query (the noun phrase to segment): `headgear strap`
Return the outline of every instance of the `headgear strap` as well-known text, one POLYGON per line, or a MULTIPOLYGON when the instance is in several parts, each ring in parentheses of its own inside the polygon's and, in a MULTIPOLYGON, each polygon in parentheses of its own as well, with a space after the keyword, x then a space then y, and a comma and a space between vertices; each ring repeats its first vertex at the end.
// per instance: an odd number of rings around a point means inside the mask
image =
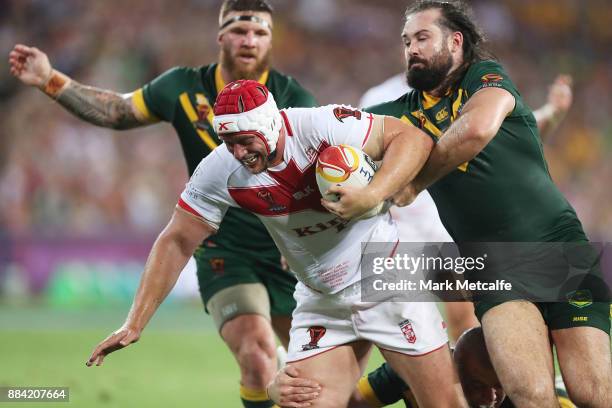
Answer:
POLYGON ((219 29, 220 31, 222 30, 231 24, 235 22, 242 21, 248 21, 259 24, 271 30, 271 26, 269 22, 262 18, 254 15, 238 15, 230 18, 223 22, 219 29))

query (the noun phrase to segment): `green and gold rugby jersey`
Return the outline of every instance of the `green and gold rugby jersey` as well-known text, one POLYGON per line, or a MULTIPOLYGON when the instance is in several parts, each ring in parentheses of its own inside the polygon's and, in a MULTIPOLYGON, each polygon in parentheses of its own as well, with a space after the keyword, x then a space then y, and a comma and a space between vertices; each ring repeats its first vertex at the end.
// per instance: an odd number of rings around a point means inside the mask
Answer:
MULTIPOLYGON (((190 176, 202 159, 221 143, 212 126, 213 116, 213 106, 218 92, 225 86, 218 63, 196 68, 176 67, 169 70, 135 92, 133 98, 136 106, 147 117, 172 123, 179 138, 190 176)), ((213 235, 208 241, 212 245, 238 251, 267 251, 259 254, 279 257, 278 252, 271 238, 262 224, 255 216, 239 208, 229 208, 217 234, 213 235)), ((317 105, 314 97, 293 79, 274 70, 268 70, 259 78, 259 82, 265 84, 272 93, 279 108, 296 107, 309 107, 317 105)))
POLYGON ((586 240, 583 230, 574 210, 560 192, 551 179, 544 156, 535 118, 507 74, 499 63, 490 60, 471 64, 457 90, 441 98, 436 98, 426 93, 412 90, 396 100, 371 107, 365 110, 378 114, 394 116, 423 130, 437 141, 461 112, 462 108, 472 95, 485 87, 497 87, 509 91, 515 98, 515 107, 503 122, 498 132, 486 147, 473 159, 463 164, 428 188, 436 204, 441 219, 445 227, 456 242, 542 242, 586 240))

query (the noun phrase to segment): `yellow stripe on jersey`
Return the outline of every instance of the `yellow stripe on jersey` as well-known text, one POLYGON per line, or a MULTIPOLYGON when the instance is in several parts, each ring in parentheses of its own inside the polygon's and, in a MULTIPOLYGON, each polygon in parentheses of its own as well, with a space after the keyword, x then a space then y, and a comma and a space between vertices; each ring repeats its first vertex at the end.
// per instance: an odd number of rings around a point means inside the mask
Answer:
POLYGON ((458 114, 459 107, 461 106, 463 91, 463 89, 459 89, 457 99, 453 102, 452 106, 452 110, 451 121, 453 121, 457 118, 458 114))
MULTIPOLYGON (((435 126, 420 109, 416 111, 412 112, 411 111, 411 115, 417 119, 422 126, 422 127, 426 129, 438 139, 442 136, 442 131, 435 126)), ((457 167, 461 171, 466 172, 468 167, 468 162, 466 162, 457 167)))
POLYGON ((255 402, 268 401, 269 399, 268 395, 265 389, 253 389, 245 387, 241 385, 240 388, 240 397, 245 400, 255 402))
POLYGON ((440 97, 436 97, 423 91, 422 96, 423 94, 423 99, 422 104, 424 109, 429 109, 436 105, 441 99, 440 97))
POLYGON ((203 105, 207 106, 208 110, 207 116, 207 120, 211 126, 213 128, 213 124, 214 114, 212 106, 204 94, 198 93, 196 93, 196 102, 198 106, 203 105))
POLYGON ((208 147, 212 150, 216 148, 217 144, 206 130, 195 127, 195 122, 199 121, 197 114, 189 98, 188 92, 184 92, 179 97, 181 105, 186 114, 189 119, 194 125, 197 132, 200 137, 208 147))
POLYGON ((134 105, 137 109, 143 116, 146 120, 151 121, 160 121, 155 115, 150 112, 148 108, 144 99, 143 93, 143 89, 140 88, 132 93, 132 101, 134 105))
POLYGON ((558 401, 560 405, 560 408, 576 408, 576 407, 568 398, 560 396, 558 396, 558 401))
POLYGON ((367 403, 372 407, 381 407, 386 406, 378 398, 375 393, 369 381, 367 376, 363 376, 359 381, 357 385, 357 389, 360 394, 367 403))
POLYGON ((417 119, 420 124, 438 139, 441 137, 442 133, 427 117, 421 110, 416 110, 418 111, 411 112, 411 115, 417 119))
MULTIPOLYGON (((414 124, 410 121, 406 115, 402 115, 401 119, 399 120, 407 124, 414 126, 414 124)), ((612 306, 611 308, 611 314, 612 312, 612 306)))
MULTIPOLYGON (((221 72, 221 64, 217 65, 217 66, 215 70, 215 85, 217 93, 221 91, 225 86, 226 84, 224 80, 223 79, 221 72)), ((261 84, 265 84, 267 82, 269 74, 269 70, 265 70, 257 81, 261 84)))

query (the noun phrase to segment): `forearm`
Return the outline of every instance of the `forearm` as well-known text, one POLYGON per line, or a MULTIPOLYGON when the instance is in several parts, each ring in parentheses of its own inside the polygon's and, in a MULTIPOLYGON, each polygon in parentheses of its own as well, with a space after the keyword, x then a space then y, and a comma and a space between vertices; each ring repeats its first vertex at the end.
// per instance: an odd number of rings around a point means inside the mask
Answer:
POLYGON ((88 122, 99 126, 117 129, 129 129, 143 125, 134 114, 130 98, 116 92, 83 85, 54 70, 51 76, 47 82, 41 89, 48 95, 53 98, 71 113, 88 122))
POLYGON ((388 199, 408 183, 415 178, 427 160, 429 154, 433 143, 427 136, 423 135, 410 136, 402 134, 397 136, 390 142, 385 151, 383 160, 380 168, 368 186, 369 192, 375 195, 382 201, 388 199))
POLYGON ((193 253, 202 241, 215 232, 207 223, 177 208, 172 218, 155 242, 148 258, 142 278, 130 312, 124 325, 137 330, 142 330, 174 286, 182 270, 193 253))

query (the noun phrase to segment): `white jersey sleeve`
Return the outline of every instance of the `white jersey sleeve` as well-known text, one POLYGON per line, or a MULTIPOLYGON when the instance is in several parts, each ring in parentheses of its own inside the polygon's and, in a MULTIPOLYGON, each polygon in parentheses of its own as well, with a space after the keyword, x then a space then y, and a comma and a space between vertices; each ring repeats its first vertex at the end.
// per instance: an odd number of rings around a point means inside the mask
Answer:
POLYGON ((178 205, 185 210, 204 219, 209 224, 217 230, 229 206, 238 206, 229 194, 227 187, 228 180, 231 174, 240 163, 233 159, 226 146, 222 144, 200 162, 182 193, 178 205))
POLYGON ((345 105, 327 105, 322 107, 312 108, 298 108, 290 109, 291 115, 291 120, 294 133, 319 140, 324 141, 330 145, 346 144, 362 149, 370 136, 372 131, 373 121, 374 115, 345 105))

